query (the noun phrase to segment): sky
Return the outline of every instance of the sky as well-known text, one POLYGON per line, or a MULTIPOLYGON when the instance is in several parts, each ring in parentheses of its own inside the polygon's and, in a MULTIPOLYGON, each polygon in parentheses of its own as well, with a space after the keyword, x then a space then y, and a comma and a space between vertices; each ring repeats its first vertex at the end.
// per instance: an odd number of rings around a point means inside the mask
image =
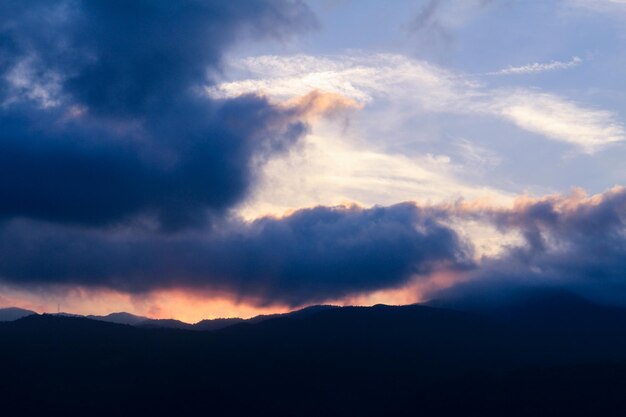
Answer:
POLYGON ((0 305, 81 314, 106 314, 117 311, 196 322, 200 319, 282 312, 322 302, 342 305, 405 304, 464 293, 478 298, 519 287, 558 287, 610 304, 626 304, 626 86, 625 82, 626 0, 315 0, 163 1, 11 0, 0 3, 0 305))

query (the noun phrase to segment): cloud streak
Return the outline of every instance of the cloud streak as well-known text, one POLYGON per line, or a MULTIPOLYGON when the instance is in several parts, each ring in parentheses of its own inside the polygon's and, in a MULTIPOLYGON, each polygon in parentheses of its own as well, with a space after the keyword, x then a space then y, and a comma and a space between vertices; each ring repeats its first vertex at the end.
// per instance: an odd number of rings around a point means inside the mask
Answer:
POLYGON ((509 91, 496 93, 498 97, 489 105, 489 111, 502 117, 512 122, 519 127, 554 140, 575 145, 583 152, 591 154, 612 144, 623 142, 626 138, 626 131, 622 122, 610 111, 586 108, 575 102, 566 100, 553 94, 518 89, 509 91))
POLYGON ((572 60, 566 62, 558 61, 554 61, 547 63, 534 63, 516 67, 510 66, 507 68, 497 71, 487 73, 484 75, 510 75, 533 74, 553 71, 570 69, 580 65, 583 62, 581 58, 577 57, 573 57, 572 60))

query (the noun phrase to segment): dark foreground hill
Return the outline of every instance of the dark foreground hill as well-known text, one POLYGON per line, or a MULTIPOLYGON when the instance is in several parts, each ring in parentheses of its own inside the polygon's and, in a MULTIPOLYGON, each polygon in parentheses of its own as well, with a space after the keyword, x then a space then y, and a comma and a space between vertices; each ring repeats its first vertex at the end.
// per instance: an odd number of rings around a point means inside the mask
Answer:
POLYGON ((33 316, 0 325, 0 402, 7 415, 98 415, 309 416, 626 416, 626 315, 624 310, 599 306, 576 298, 552 296, 529 302, 527 298, 486 312, 469 312, 424 306, 312 309, 305 314, 268 319, 255 323, 242 323, 212 332, 142 328, 80 318, 33 316))
MULTIPOLYGON (((223 318, 207 319, 194 323, 188 323, 173 319, 155 319, 123 312, 112 313, 104 316, 98 315, 90 315, 84 316, 66 313, 56 313, 55 316, 74 317, 82 317, 95 320, 118 324, 124 324, 142 328, 163 329, 180 329, 185 330, 208 331, 219 330, 240 323, 257 323, 267 320, 282 317, 290 317, 295 318, 304 317, 325 310, 337 308, 336 306, 326 305, 317 305, 282 314, 261 315, 246 319, 233 317, 229 318, 223 318)), ((15 308, 0 309, 0 321, 13 321, 26 316, 36 314, 36 312, 15 308)))

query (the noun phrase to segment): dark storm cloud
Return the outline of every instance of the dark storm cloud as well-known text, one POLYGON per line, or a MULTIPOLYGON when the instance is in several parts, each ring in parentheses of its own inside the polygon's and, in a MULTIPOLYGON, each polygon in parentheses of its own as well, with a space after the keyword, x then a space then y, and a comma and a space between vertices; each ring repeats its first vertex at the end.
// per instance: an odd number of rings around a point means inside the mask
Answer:
POLYGON ((119 222, 140 214, 156 218, 161 226, 173 228, 199 222, 207 209, 217 212, 226 209, 241 199, 253 181, 255 168, 266 156, 287 146, 300 137, 306 126, 290 120, 288 112, 275 109, 260 98, 249 97, 229 101, 213 108, 200 103, 198 108, 184 107, 190 113, 177 115, 173 121, 164 113, 165 120, 153 120, 145 126, 127 128, 128 132, 108 134, 115 128, 89 125, 85 121, 58 123, 48 117, 34 121, 23 115, 10 116, 4 113, 0 159, 0 217, 29 217, 63 222, 99 225, 115 221, 119 222))
POLYGON ((281 37, 293 31, 313 26, 312 17, 302 3, 285 0, 199 1, 97 0, 35 1, 4 1, 0 6, 0 126, 0 218, 27 217, 63 222, 97 225, 123 221, 145 214, 167 229, 200 222, 207 211, 220 212, 242 199, 253 181, 255 168, 268 154, 285 149, 303 133, 306 127, 288 110, 275 108, 260 98, 247 97, 221 102, 208 100, 201 87, 211 82, 209 76, 219 70, 221 56, 227 47, 242 36, 281 37))
POLYGON ((171 288, 222 291, 258 303, 280 302, 292 305, 328 300, 346 295, 400 286, 408 282, 414 275, 426 275, 442 269, 466 269, 471 267, 471 251, 455 232, 430 214, 412 204, 407 203, 388 207, 377 207, 369 209, 320 207, 300 210, 285 218, 263 218, 250 223, 230 221, 205 234, 163 235, 118 234, 75 230, 65 227, 37 224, 27 221, 15 221, 0 230, 0 273, 7 282, 19 285, 60 284, 107 288, 134 293, 171 288))
POLYGON ((234 2, 211 0, 183 0, 179 1, 155 0, 78 0, 28 1, 10 0, 0 5, 0 42, 6 52, 0 67, 7 70, 23 59, 31 60, 36 74, 55 72, 60 76, 63 92, 76 102, 89 106, 92 111, 107 115, 118 115, 125 118, 160 110, 161 106, 183 94, 189 89, 205 82, 209 70, 219 67, 221 57, 225 49, 242 36, 252 36, 256 38, 281 37, 295 30, 310 28, 314 24, 309 11, 301 2, 286 0, 241 0, 234 2))

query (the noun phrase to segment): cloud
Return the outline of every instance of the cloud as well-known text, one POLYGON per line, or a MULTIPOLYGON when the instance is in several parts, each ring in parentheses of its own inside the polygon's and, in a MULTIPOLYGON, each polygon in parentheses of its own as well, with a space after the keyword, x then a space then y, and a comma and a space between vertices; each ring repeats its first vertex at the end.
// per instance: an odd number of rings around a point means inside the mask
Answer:
POLYGON ((501 158, 494 152, 479 146, 466 139, 459 139, 456 145, 462 152, 465 165, 469 166, 474 170, 481 169, 490 166, 498 166, 501 162, 501 158))
POLYGON ((318 90, 314 90, 303 96, 294 98, 283 104, 284 107, 290 110, 295 111, 298 116, 304 119, 311 120, 315 120, 321 117, 332 118, 343 116, 347 116, 349 111, 362 108, 363 106, 354 100, 342 96, 338 94, 323 92, 318 90))
MULTIPOLYGON (((368 147, 346 133, 337 131, 336 126, 324 128, 316 125, 313 132, 299 142, 298 146, 283 155, 274 158, 264 166, 257 186, 240 206, 238 212, 248 219, 253 219, 261 213, 282 214, 289 210, 314 206, 322 202, 327 205, 336 205, 353 202, 366 206, 389 205, 402 201, 418 199, 422 202, 438 202, 455 200, 462 197, 473 199, 488 196, 498 201, 507 202, 513 199, 511 195, 491 187, 470 185, 458 176, 456 168, 448 156, 432 154, 409 156, 394 152, 384 152, 374 147, 368 147)), ((472 154, 464 148, 467 158, 481 158, 463 161, 470 169, 477 170, 475 165, 484 162, 489 158, 490 163, 496 160, 494 156, 483 150, 472 149, 472 154)))
POLYGON ((316 57, 301 55, 287 57, 265 56, 248 58, 234 63, 235 70, 253 77, 239 81, 227 82, 206 88, 213 98, 233 98, 253 92, 265 95, 274 102, 290 105, 304 97, 318 96, 333 97, 349 105, 349 109, 330 109, 325 119, 315 121, 309 134, 287 153, 274 158, 264 166, 260 182, 238 211, 250 219, 265 213, 283 214, 286 210, 323 204, 330 205, 354 202, 367 206, 378 204, 387 205, 406 200, 439 201, 464 197, 475 198, 489 194, 498 199, 508 199, 509 195, 492 187, 471 185, 458 171, 454 162, 447 154, 410 155, 396 149, 387 150, 384 145, 395 142, 403 133, 394 127, 394 135, 389 135, 389 126, 398 126, 397 117, 413 117, 420 106, 433 111, 444 111, 460 105, 455 101, 463 92, 452 91, 459 85, 455 75, 427 64, 396 55, 356 55, 316 57), (368 114, 369 107, 380 105, 383 113, 368 114), (340 126, 332 120, 327 120, 329 115, 339 116, 340 126))
POLYGON ((83 121, 58 124, 55 119, 43 114, 37 121, 21 115, 10 117, 4 112, 2 138, 3 150, 0 156, 0 218, 29 217, 54 221, 98 226, 132 220, 140 216, 167 228, 174 228, 201 221, 206 211, 217 213, 227 209, 245 195, 254 179, 255 164, 260 163, 266 155, 277 152, 299 138, 306 128, 283 111, 258 98, 244 97, 215 106, 210 103, 184 107, 189 113, 182 115, 160 114, 164 119, 121 133, 110 131, 111 127, 93 127, 83 121))
POLYGON ((489 104, 489 111, 502 117, 514 123, 521 128, 544 136, 551 139, 575 145, 584 152, 593 153, 611 144, 624 141, 626 137, 626 131, 623 125, 612 112, 598 109, 586 108, 572 101, 565 100, 558 96, 546 93, 517 89, 497 93, 496 99, 489 104))
POLYGON ((402 99, 412 98, 422 105, 432 108, 442 108, 464 93, 458 89, 464 86, 469 87, 470 83, 459 80, 455 74, 421 61, 416 61, 401 55, 389 54, 358 54, 315 57, 305 55, 287 56, 264 56, 247 58, 231 63, 234 68, 252 76, 247 79, 225 82, 207 88, 209 95, 216 98, 230 98, 253 92, 259 93, 282 99, 305 95, 313 90, 337 94, 365 104, 381 99, 402 99), (421 95, 414 94, 419 87, 421 95))
POLYGON ((466 283, 449 291, 460 295, 464 292, 481 291, 487 294, 522 286, 562 288, 577 292, 587 297, 608 302, 626 304, 626 278, 624 274, 626 267, 626 187, 616 187, 604 193, 587 197, 583 190, 576 190, 569 196, 555 195, 539 198, 520 197, 511 208, 467 205, 462 203, 449 209, 459 218, 473 218, 495 226, 501 231, 507 233, 517 232, 522 239, 507 244, 502 252, 481 258, 478 267, 465 277, 466 283))
POLYGON ((516 67, 511 66, 507 68, 497 71, 486 73, 486 75, 509 75, 530 74, 561 70, 569 69, 577 66, 582 63, 582 59, 578 57, 573 57, 572 60, 566 62, 558 61, 554 61, 547 63, 534 63, 516 67))
POLYGON ((391 102, 416 112, 467 114, 491 117, 508 121, 520 128, 560 142, 569 143, 585 153, 596 152, 614 143, 626 140, 626 131, 623 124, 613 112, 590 107, 552 93, 529 89, 491 88, 473 81, 471 77, 445 70, 427 63, 396 54, 357 54, 317 57, 300 55, 287 57, 275 56, 250 57, 231 64, 245 74, 251 74, 248 79, 220 83, 207 88, 209 95, 218 98, 230 98, 253 92, 264 94, 280 99, 303 95, 312 90, 342 95, 367 106, 382 102, 391 102))
POLYGON ((269 155, 288 148, 307 130, 294 111, 280 108, 254 96, 228 100, 211 100, 198 93, 199 86, 212 82, 210 76, 220 70, 223 52, 240 37, 279 38, 314 25, 314 19, 303 3, 286 0, 245 0, 234 5, 211 1, 56 1, 50 2, 4 2, 0 7, 0 74, 0 144, 0 218, 28 217, 58 222, 98 226, 138 220, 151 222, 160 228, 173 229, 203 222, 208 213, 222 213, 245 196, 254 180, 256 169, 269 155))
POLYGON ((363 208, 355 207, 320 207, 299 210, 282 218, 264 217, 251 222, 230 221, 213 227, 210 233, 199 232, 171 235, 89 231, 16 219, 0 228, 0 275, 9 285, 59 285, 100 288, 138 294, 171 289, 182 289, 223 293, 255 304, 280 303, 293 306, 333 299, 347 295, 401 286, 416 276, 427 276, 439 270, 462 270, 471 267, 471 248, 443 223, 444 218, 409 203, 386 207, 363 208))

